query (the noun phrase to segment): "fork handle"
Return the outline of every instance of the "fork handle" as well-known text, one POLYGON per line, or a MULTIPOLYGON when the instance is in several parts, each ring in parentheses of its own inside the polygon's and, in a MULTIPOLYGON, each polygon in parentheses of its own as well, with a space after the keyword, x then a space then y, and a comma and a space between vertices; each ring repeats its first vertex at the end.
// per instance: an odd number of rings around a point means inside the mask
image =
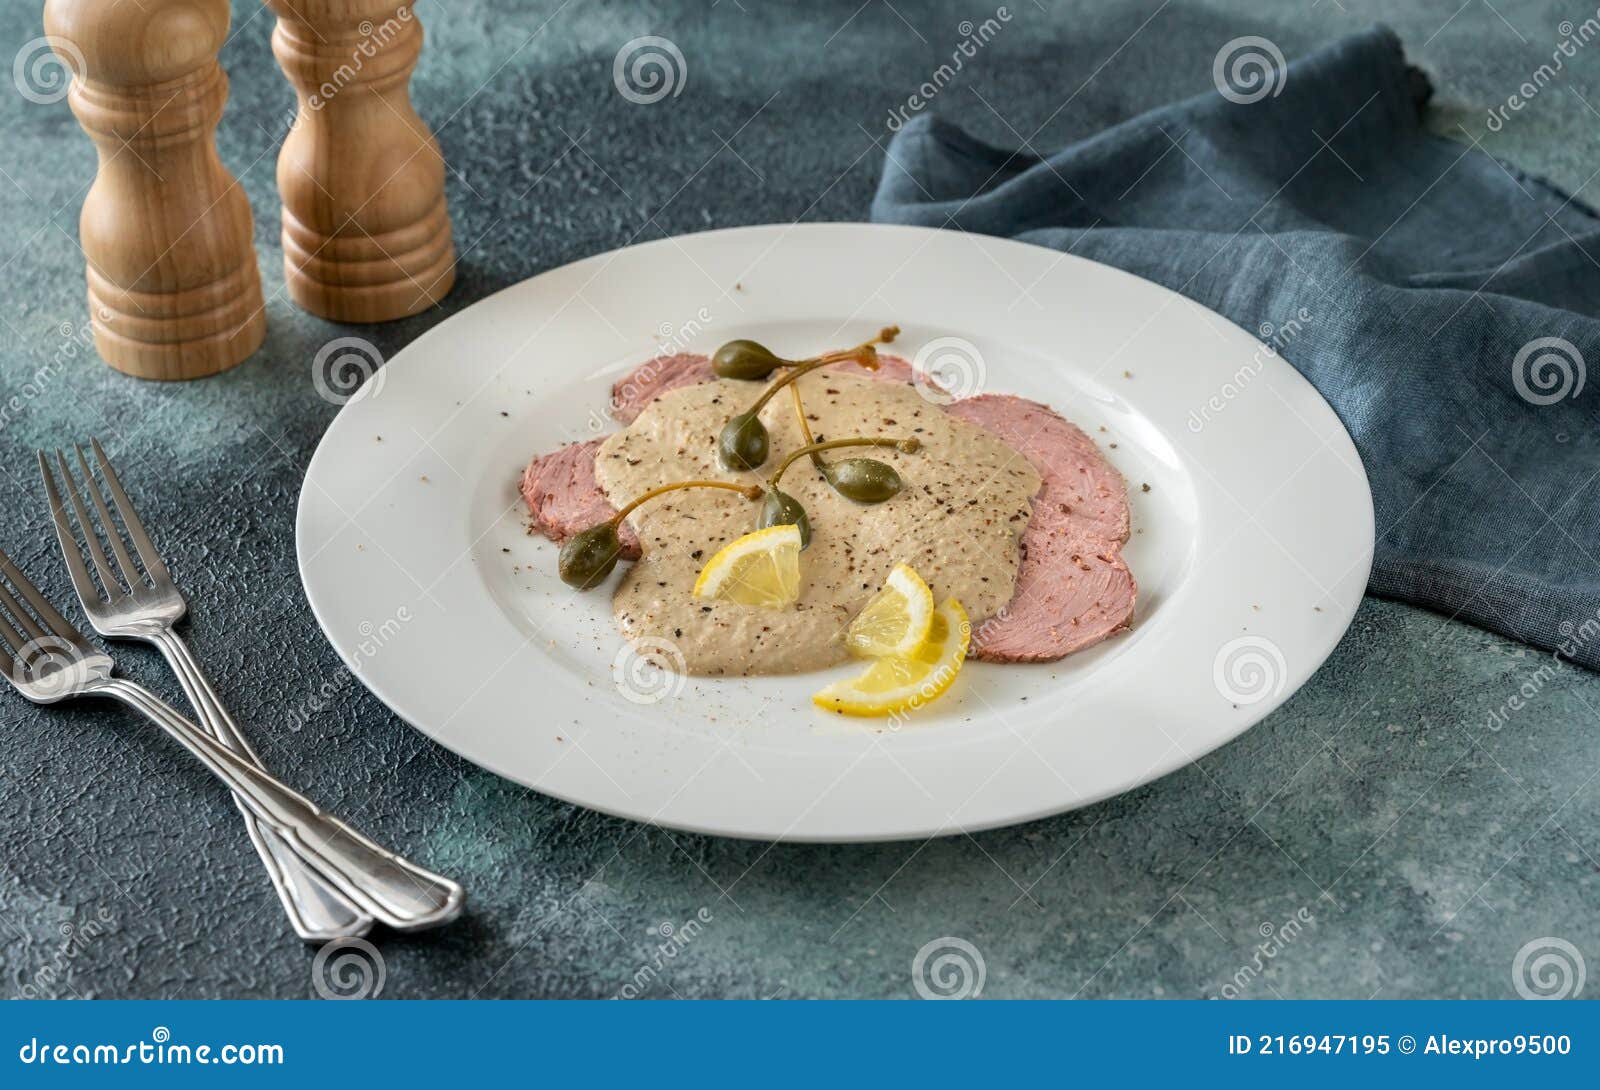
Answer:
POLYGON ((126 679, 110 678, 93 690, 116 699, 140 712, 176 739, 231 788, 261 821, 283 836, 316 871, 383 924, 411 931, 444 924, 458 916, 466 896, 459 884, 428 871, 382 848, 208 735, 147 689, 126 679))
MULTIPOLYGON (((374 918, 308 866, 289 843, 257 818, 242 797, 234 796, 250 838, 260 856, 294 931, 303 941, 320 941, 367 934, 374 918)), ((237 726, 187 643, 169 627, 152 630, 147 639, 161 651, 178 679, 199 720, 217 740, 258 766, 262 763, 237 726)))

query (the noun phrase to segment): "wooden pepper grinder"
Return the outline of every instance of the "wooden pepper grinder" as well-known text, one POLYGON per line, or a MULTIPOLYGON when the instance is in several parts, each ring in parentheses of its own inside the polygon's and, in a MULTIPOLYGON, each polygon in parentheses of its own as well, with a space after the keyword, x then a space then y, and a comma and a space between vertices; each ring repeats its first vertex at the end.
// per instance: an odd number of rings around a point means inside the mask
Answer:
POLYGON ((265 314, 253 243, 252 214, 245 194, 217 156, 214 133, 228 95, 228 79, 216 61, 231 22, 228 0, 47 0, 44 27, 74 75, 69 94, 71 108, 98 149, 98 172, 81 209, 80 242, 86 256, 90 316, 98 352, 114 368, 145 379, 189 379, 220 372, 242 361, 259 347, 265 334, 265 314))
POLYGON ((444 164, 438 144, 411 104, 408 83, 423 46, 423 30, 413 11, 390 0, 266 0, 279 19, 273 37, 273 53, 299 96, 298 117, 280 152, 277 175, 282 202, 282 236, 286 280, 291 297, 305 310, 341 322, 378 322, 412 315, 438 302, 454 285, 455 253, 444 189, 444 164))

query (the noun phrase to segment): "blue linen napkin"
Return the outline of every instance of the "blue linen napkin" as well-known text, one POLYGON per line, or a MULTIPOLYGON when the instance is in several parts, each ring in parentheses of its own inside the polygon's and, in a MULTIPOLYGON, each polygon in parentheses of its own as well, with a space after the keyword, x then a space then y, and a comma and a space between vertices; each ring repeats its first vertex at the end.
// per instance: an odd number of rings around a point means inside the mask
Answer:
POLYGON ((1375 26, 1270 73, 1218 78, 1218 90, 1152 111, 1044 158, 987 146, 929 115, 909 120, 891 143, 872 218, 1013 237, 1119 267, 1178 291, 1250 330, 1309 315, 1280 353, 1322 392, 1355 440, 1375 494, 1377 542, 1369 592, 1427 606, 1600 669, 1600 437, 1596 431, 1600 392, 1585 382, 1585 359, 1600 359, 1600 215, 1553 186, 1460 142, 1425 132, 1420 119, 1432 89, 1389 29, 1375 26))

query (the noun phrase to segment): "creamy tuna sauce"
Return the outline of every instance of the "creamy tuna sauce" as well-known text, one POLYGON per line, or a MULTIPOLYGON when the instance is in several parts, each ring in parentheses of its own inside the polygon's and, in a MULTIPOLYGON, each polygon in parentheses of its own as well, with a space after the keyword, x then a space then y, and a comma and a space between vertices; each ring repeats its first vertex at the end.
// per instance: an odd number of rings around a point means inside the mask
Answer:
MULTIPOLYGON (((686 671, 707 676, 791 673, 827 667, 847 659, 843 631, 898 561, 909 564, 930 583, 936 600, 956 596, 974 623, 994 615, 1012 598, 1019 562, 1019 542, 1042 481, 1027 459, 983 430, 951 417, 924 399, 912 385, 821 371, 797 380, 816 440, 860 436, 917 437, 923 448, 909 455, 885 447, 832 450, 825 457, 871 456, 894 466, 906 487, 880 505, 861 505, 836 494, 805 459, 795 462, 780 484, 807 509, 812 527, 811 545, 801 553, 802 595, 795 606, 780 611, 695 599, 691 590, 703 565, 725 544, 754 529, 759 504, 718 488, 669 493, 628 516, 642 543, 643 557, 627 569, 614 596, 615 617, 624 636, 638 644, 648 638, 670 641, 682 653, 686 671)), ((659 396, 628 428, 605 441, 596 462, 597 482, 617 508, 651 487, 699 477, 765 485, 768 474, 803 441, 788 392, 773 397, 760 416, 772 435, 769 459, 762 470, 736 474, 719 466, 715 437, 729 417, 748 408, 762 387, 761 383, 717 380, 659 396)))

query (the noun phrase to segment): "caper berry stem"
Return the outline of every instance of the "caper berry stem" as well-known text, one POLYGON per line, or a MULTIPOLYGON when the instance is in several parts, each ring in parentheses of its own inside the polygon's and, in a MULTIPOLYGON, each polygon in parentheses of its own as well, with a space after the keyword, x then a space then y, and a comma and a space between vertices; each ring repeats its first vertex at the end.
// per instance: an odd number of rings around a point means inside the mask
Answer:
POLYGON ((862 366, 872 371, 878 366, 874 349, 869 345, 864 348, 860 347, 839 353, 832 353, 792 365, 784 375, 769 385, 747 411, 751 414, 757 414, 777 392, 811 371, 830 364, 853 358, 862 366))
POLYGON ((759 485, 743 485, 730 482, 711 480, 688 480, 663 485, 649 490, 632 500, 617 512, 609 521, 612 526, 616 526, 630 513, 646 502, 667 493, 681 489, 696 488, 716 488, 738 492, 751 500, 759 499, 764 492, 759 485))
POLYGON ((814 456, 822 451, 854 446, 893 447, 904 453, 913 453, 920 449, 920 441, 913 437, 898 438, 880 437, 863 437, 838 439, 808 444, 793 451, 780 463, 769 479, 768 488, 776 488, 784 472, 797 460, 803 456, 810 455, 814 456))
POLYGON ((899 326, 889 326, 881 329, 878 335, 851 348, 831 351, 818 356, 800 360, 780 360, 780 365, 791 368, 804 367, 808 369, 826 364, 840 362, 854 358, 869 370, 875 370, 877 366, 876 353, 875 349, 877 345, 891 343, 900 333, 899 326))
POLYGON ((805 411, 801 394, 797 385, 791 385, 789 388, 796 414, 797 422, 805 445, 809 445, 815 442, 805 411))
POLYGON ((861 366, 869 370, 876 370, 878 364, 875 345, 890 343, 899 332, 897 325, 881 329, 879 335, 852 348, 827 353, 805 360, 792 362, 785 374, 766 388, 748 412, 752 414, 758 413, 779 390, 795 381, 803 375, 822 366, 853 359, 861 366))
POLYGON ((558 558, 558 572, 562 581, 579 590, 589 590, 599 586, 614 569, 622 551, 617 528, 624 518, 643 503, 668 492, 695 487, 717 488, 736 491, 751 500, 761 499, 765 493, 759 485, 740 485, 723 481, 691 480, 672 483, 649 490, 629 503, 611 517, 571 536, 563 543, 558 558))
MULTIPOLYGON (((784 376, 767 386, 751 408, 730 418, 719 431, 716 441, 719 461, 723 467, 732 470, 752 470, 760 468, 766 461, 770 446, 770 436, 759 416, 761 410, 779 390, 794 383, 802 375, 827 364, 853 359, 870 371, 878 367, 875 345, 891 341, 900 331, 892 325, 881 330, 878 336, 853 348, 829 353, 793 364, 784 376)), ((740 349, 722 362, 730 365, 729 374, 745 369, 744 363, 733 360, 732 356, 753 353, 758 346, 740 349)), ((757 361, 763 368, 768 360, 777 360, 768 353, 757 361)), ((770 372, 770 368, 761 372, 763 377, 770 372)))
MULTIPOLYGON (((789 388, 796 413, 797 421, 803 440, 803 445, 810 446, 816 442, 810 427, 805 410, 801 393, 797 384, 791 384, 789 388)), ((809 456, 813 464, 820 470, 825 464, 818 452, 812 451, 809 456)))

